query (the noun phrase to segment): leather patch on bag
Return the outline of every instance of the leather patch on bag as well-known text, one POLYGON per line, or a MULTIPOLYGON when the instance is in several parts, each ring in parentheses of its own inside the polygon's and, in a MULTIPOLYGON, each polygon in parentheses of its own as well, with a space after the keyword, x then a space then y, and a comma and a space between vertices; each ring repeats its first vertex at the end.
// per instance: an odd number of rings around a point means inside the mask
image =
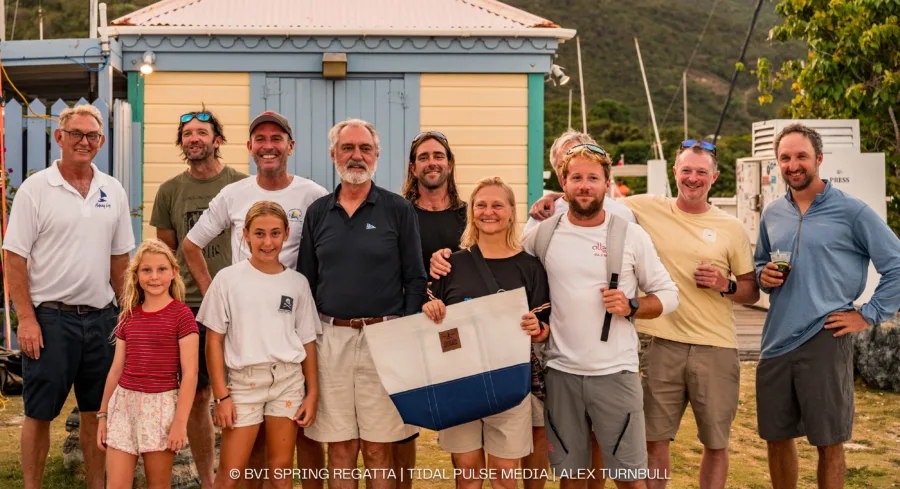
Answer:
POLYGON ((454 350, 461 348, 461 344, 459 334, 457 328, 453 328, 439 333, 440 340, 441 342, 442 352, 446 352, 454 350))

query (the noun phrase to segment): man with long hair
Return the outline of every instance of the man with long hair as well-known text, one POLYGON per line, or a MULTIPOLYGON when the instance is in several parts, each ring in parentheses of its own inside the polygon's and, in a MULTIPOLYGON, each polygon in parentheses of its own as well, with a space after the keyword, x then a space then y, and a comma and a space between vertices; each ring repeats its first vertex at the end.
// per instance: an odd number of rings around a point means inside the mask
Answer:
MULTIPOLYGON (((401 195, 413 204, 418 219, 424 266, 427 272, 431 255, 441 249, 447 257, 459 248, 461 236, 466 226, 466 203, 460 199, 455 179, 455 158, 446 136, 438 131, 425 131, 416 136, 411 143, 406 181, 401 195)), ((408 469, 415 468, 417 434, 408 439, 393 444, 393 456, 396 470, 408 473, 408 469)), ((398 482, 398 489, 410 488, 413 484, 410 477, 398 482)))

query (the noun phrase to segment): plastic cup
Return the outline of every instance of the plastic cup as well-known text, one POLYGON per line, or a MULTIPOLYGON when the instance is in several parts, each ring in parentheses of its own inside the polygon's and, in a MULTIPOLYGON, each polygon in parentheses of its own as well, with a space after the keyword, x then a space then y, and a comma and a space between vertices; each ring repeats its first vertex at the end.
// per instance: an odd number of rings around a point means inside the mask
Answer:
POLYGON ((788 278, 791 270, 791 262, 792 252, 786 251, 777 251, 773 252, 770 252, 771 261, 778 267, 778 271, 784 274, 782 278, 785 282, 788 278))
MULTIPOLYGON (((700 259, 702 260, 698 260, 696 267, 698 268, 702 266, 711 266, 711 261, 707 259, 700 259)), ((700 289, 708 289, 709 287, 702 285, 701 286, 699 283, 695 286, 700 289)))

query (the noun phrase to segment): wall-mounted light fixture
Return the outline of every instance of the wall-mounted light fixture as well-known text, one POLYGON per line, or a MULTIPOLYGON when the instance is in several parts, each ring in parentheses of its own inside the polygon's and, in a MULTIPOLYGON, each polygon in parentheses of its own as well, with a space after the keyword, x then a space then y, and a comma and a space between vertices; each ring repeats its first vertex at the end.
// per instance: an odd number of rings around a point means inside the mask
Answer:
POLYGON ((347 57, 346 53, 324 53, 322 63, 322 74, 324 78, 345 78, 347 75, 347 57))
POLYGON ((546 81, 549 81, 556 85, 556 80, 553 79, 555 78, 559 80, 559 86, 564 86, 570 81, 570 77, 563 72, 564 68, 556 64, 552 64, 551 69, 546 81))
POLYGON ((142 64, 140 70, 142 74, 147 75, 153 73, 155 67, 154 66, 156 59, 155 53, 151 51, 146 51, 142 56, 142 64))

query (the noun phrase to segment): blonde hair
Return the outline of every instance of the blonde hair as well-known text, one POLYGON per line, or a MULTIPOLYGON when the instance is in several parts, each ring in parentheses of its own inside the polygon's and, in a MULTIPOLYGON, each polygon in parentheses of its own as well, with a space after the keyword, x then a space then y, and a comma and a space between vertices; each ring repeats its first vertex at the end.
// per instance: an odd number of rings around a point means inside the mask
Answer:
MULTIPOLYGON (((252 222, 257 218, 267 216, 275 217, 282 221, 285 231, 289 228, 288 216, 282 207, 277 203, 270 201, 259 201, 252 205, 245 216, 244 231, 249 235, 252 222)), ((252 249, 248 241, 248 246, 252 254, 252 249)), ((240 240, 244 240, 243 235, 240 240)))
POLYGON ((371 135, 374 141, 374 145, 376 152, 380 152, 380 140, 377 132, 374 126, 368 122, 360 119, 348 119, 337 124, 330 130, 328 135, 330 142, 330 148, 333 153, 337 148, 339 137, 342 130, 347 127, 361 127, 367 129, 371 135))
POLYGON ((561 158, 566 155, 560 155, 559 153, 563 147, 572 142, 576 142, 579 144, 597 144, 595 140, 588 134, 570 128, 557 138, 552 144, 549 152, 549 156, 551 165, 555 172, 559 168, 561 158))
POLYGON ((507 197, 508 203, 511 208, 511 221, 507 230, 506 242, 508 246, 514 249, 521 249, 521 242, 519 230, 517 223, 516 204, 514 190, 499 177, 493 176, 484 178, 477 182, 471 194, 467 208, 467 223, 460 242, 460 248, 467 249, 477 244, 479 237, 479 230, 476 225, 474 215, 475 198, 478 192, 484 188, 490 186, 496 186, 503 189, 507 197))
POLYGON ((564 180, 567 178, 569 171, 569 166, 572 160, 577 157, 583 157, 598 163, 601 164, 607 181, 610 179, 611 169, 611 160, 607 153, 602 155, 591 150, 587 147, 579 147, 569 154, 565 155, 560 165, 560 171, 564 180))
POLYGON ((125 275, 123 300, 120 306, 119 323, 116 328, 121 326, 127 317, 131 315, 133 310, 143 302, 145 298, 143 290, 140 286, 138 278, 138 269, 145 254, 158 254, 166 257, 173 269, 174 276, 169 288, 169 293, 176 301, 183 302, 185 297, 185 286, 179 272, 180 268, 174 255, 169 246, 158 239, 152 238, 142 242, 131 261, 125 275))
POLYGON ((93 117, 97 122, 100 127, 99 133, 103 135, 103 121, 101 112, 95 107, 91 105, 82 105, 71 108, 67 108, 62 111, 59 116, 59 128, 67 128, 67 123, 73 116, 80 115, 85 115, 93 117))

